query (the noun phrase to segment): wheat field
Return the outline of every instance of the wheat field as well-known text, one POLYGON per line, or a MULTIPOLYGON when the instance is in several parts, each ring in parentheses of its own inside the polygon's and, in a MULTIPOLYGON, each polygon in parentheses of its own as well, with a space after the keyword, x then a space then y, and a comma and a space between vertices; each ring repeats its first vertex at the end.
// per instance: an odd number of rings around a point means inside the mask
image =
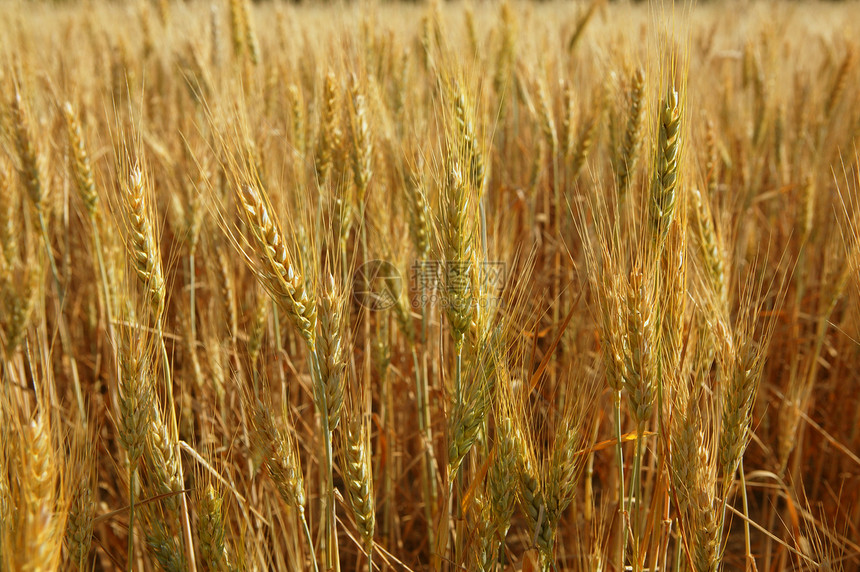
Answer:
POLYGON ((567 571, 860 570, 860 74, 854 2, 569 2, 289 3, 241 0, 33 2, 0 1, 0 570, 567 571))

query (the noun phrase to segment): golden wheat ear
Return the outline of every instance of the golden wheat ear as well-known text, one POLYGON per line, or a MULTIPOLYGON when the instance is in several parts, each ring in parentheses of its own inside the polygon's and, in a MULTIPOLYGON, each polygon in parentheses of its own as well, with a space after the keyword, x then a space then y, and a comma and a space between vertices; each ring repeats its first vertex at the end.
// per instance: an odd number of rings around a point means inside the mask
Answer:
POLYGON ((239 188, 238 195, 242 210, 252 235, 251 242, 254 252, 248 255, 251 268, 264 288, 268 291, 280 308, 289 316, 313 352, 316 346, 317 306, 290 254, 280 225, 271 210, 267 197, 259 190, 248 184, 239 188))
POLYGON ((96 216, 99 202, 99 198, 95 186, 94 177, 86 141, 77 114, 70 102, 66 102, 63 106, 63 112, 66 120, 69 140, 69 146, 71 150, 71 167, 78 191, 83 201, 88 214, 92 218, 96 216))
POLYGON ((68 563, 83 571, 89 569, 88 564, 92 545, 97 496, 98 491, 96 484, 98 461, 93 444, 95 440, 94 432, 83 425, 78 425, 70 438, 70 459, 65 480, 69 488, 69 509, 65 535, 68 563))
POLYGON ((260 402, 254 408, 254 438, 256 445, 264 453, 264 461, 270 475, 283 501, 289 506, 293 507, 300 513, 304 513, 306 502, 303 477, 295 444, 294 438, 283 429, 276 425, 270 410, 260 402))
POLYGON ((371 463, 372 456, 368 423, 363 415, 351 415, 352 417, 343 432, 342 443, 343 470, 344 470, 349 503, 366 552, 371 559, 374 546, 375 518, 375 504, 374 487, 371 463))
POLYGON ((345 324, 343 316, 346 297, 344 293, 339 291, 332 274, 326 281, 325 291, 320 298, 318 347, 320 381, 325 394, 329 420, 329 428, 332 432, 338 427, 344 402, 345 376, 346 369, 344 331, 345 324))
POLYGON ((668 233, 669 227, 674 219, 677 200, 677 189, 679 173, 679 163, 681 148, 681 105, 678 91, 671 84, 660 103, 658 121, 658 140, 653 171, 653 179, 650 192, 648 210, 651 230, 655 238, 655 242, 662 243, 668 233))
POLYGON ((142 166, 137 162, 126 165, 120 184, 124 211, 128 228, 127 244, 130 260, 139 280, 146 292, 154 322, 159 322, 162 316, 166 299, 166 287, 162 266, 160 249, 153 222, 152 202, 154 195, 142 166))
POLYGON ((197 490, 197 503, 198 511, 197 536, 201 559, 212 570, 216 572, 226 572, 232 569, 227 548, 223 506, 224 498, 212 484, 208 483, 204 488, 201 484, 197 490))
POLYGON ((638 67, 632 76, 629 94, 629 107, 622 145, 618 153, 619 157, 616 161, 616 183, 619 196, 624 197, 630 189, 638 161, 643 138, 643 124, 645 105, 645 75, 642 68, 638 67))
MULTIPOLYGON (((320 119, 319 133, 317 141, 314 160, 317 177, 321 187, 325 185, 329 178, 335 153, 341 145, 342 131, 340 124, 340 95, 338 81, 334 73, 330 71, 325 77, 322 99, 323 104, 320 119)), ((294 108, 293 114, 294 120, 294 130, 296 134, 300 132, 302 114, 297 113, 296 108, 300 103, 300 91, 294 86, 294 94, 291 98, 294 108)))
POLYGON ((41 151, 39 143, 33 130, 28 105, 22 98, 17 88, 9 106, 11 111, 14 131, 14 143, 20 162, 19 175, 37 211, 41 211, 44 207, 45 191, 45 158, 41 151))

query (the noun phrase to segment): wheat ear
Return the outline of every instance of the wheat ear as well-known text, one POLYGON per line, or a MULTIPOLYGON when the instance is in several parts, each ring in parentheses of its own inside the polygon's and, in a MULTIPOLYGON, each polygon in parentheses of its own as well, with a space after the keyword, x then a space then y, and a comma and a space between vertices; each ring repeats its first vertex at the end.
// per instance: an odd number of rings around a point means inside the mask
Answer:
POLYGON ((645 94, 645 80, 643 68, 639 67, 633 74, 629 97, 630 100, 626 127, 619 158, 616 168, 616 177, 619 196, 625 196, 631 186, 632 178, 638 160, 642 139, 642 128, 644 112, 645 94))
POLYGON ((45 195, 44 181, 45 176, 44 158, 32 131, 28 110, 16 88, 15 94, 10 105, 12 116, 16 150, 21 162, 19 173, 26 189, 37 210, 42 212, 45 195))
POLYGON ((718 463, 723 481, 724 492, 728 491, 749 439, 752 407, 757 392, 762 366, 762 358, 753 346, 751 341, 739 347, 728 350, 732 354, 724 360, 723 368, 726 384, 722 391, 722 424, 719 441, 718 456, 718 463))
POLYGON ((499 542, 503 542, 511 524, 515 506, 517 483, 516 447, 514 429, 514 425, 510 416, 506 415, 497 420, 495 433, 496 437, 492 459, 487 478, 487 496, 491 517, 499 542))
POLYGON ((58 487, 61 483, 61 467, 62 459, 58 456, 53 444, 50 421, 45 413, 40 412, 23 430, 22 441, 19 445, 21 487, 18 512, 17 541, 12 549, 16 565, 10 569, 29 570, 54 570, 58 567, 61 554, 62 538, 67 514, 64 507, 58 506, 65 501, 59 496, 58 487))
POLYGON ((345 478, 349 501, 368 557, 372 559, 374 528, 375 530, 375 506, 369 435, 368 426, 359 419, 353 419, 345 430, 343 440, 343 451, 345 478))
POLYGON ((70 102, 66 102, 63 109, 66 120, 71 152, 72 170, 79 193, 82 198, 88 214, 91 218, 95 216, 98 206, 99 199, 95 186, 94 178, 86 143, 78 118, 70 102))
POLYGON ((31 257, 29 263, 18 263, 4 272, 0 272, 0 308, 3 308, 4 316, 0 320, 0 324, 5 342, 4 351, 6 357, 11 358, 23 340, 29 323, 35 307, 39 291, 39 279, 41 275, 41 271, 35 257, 31 257))
POLYGON ((316 346, 316 333, 317 311, 315 302, 310 296, 305 286, 303 278, 294 267, 277 220, 270 213, 270 207, 262 194, 252 187, 247 185, 242 187, 239 197, 257 249, 257 260, 252 262, 252 267, 258 279, 274 299, 280 308, 289 316, 313 352, 316 346))
POLYGON ((653 287, 648 278, 638 271, 633 271, 625 298, 626 314, 626 337, 623 372, 622 376, 623 386, 626 391, 632 414, 637 423, 641 425, 650 419, 656 395, 656 340, 653 287))
POLYGON ((179 508, 179 498, 176 493, 181 494, 183 487, 180 477, 179 462, 177 455, 177 446, 161 416, 159 409, 153 401, 151 405, 152 409, 146 429, 147 443, 145 450, 146 468, 150 478, 148 484, 154 495, 166 495, 162 503, 174 514, 179 508))
POLYGON ((11 181, 11 173, 5 162, 0 165, 0 263, 4 264, 0 267, 0 271, 11 266, 17 255, 18 245, 16 225, 18 206, 18 194, 15 187, 11 181))
POLYGON ((472 241, 470 224, 470 190, 462 174, 460 163, 455 160, 450 160, 447 174, 445 216, 445 246, 446 262, 445 283, 447 299, 446 311, 455 345, 459 354, 470 324, 471 314, 471 303, 472 241))
POLYGON ((176 538, 168 528, 153 508, 149 507, 143 514, 146 514, 145 539, 150 552, 155 558, 162 569, 166 572, 184 572, 187 568, 186 562, 181 551, 177 545, 176 538))
POLYGON ((152 383, 149 356, 146 347, 139 335, 129 325, 123 333, 122 342, 122 349, 119 354, 120 367, 119 398, 120 415, 119 440, 128 457, 128 471, 129 523, 127 556, 130 570, 133 566, 134 548, 135 503, 137 470, 141 459, 145 452, 147 429, 153 407, 154 389, 152 383))
MULTIPOLYGON (((320 126, 316 149, 315 166, 318 180, 322 186, 328 180, 332 165, 334 155, 341 143, 342 134, 339 119, 339 94, 336 76, 330 71, 326 76, 323 89, 322 113, 320 119, 320 126)), ((298 92, 294 100, 298 101, 298 92)))
POLYGON ((135 165, 129 171, 126 177, 120 180, 129 229, 129 253, 134 269, 147 292, 151 312, 155 321, 159 322, 164 309, 166 290, 158 244, 155 238, 152 222, 149 201, 151 194, 148 189, 147 182, 142 169, 135 165))
POLYGON ((492 392, 491 384, 493 380, 492 363, 486 366, 480 364, 464 386, 461 394, 455 397, 452 411, 450 415, 448 432, 449 438, 448 450, 449 464, 449 474, 451 478, 456 474, 463 460, 471 449, 485 420, 490 403, 492 392))
POLYGON ((198 512, 199 518, 197 528, 200 552, 203 561, 215 572, 227 572, 232 570, 229 559, 225 540, 226 532, 224 526, 223 513, 222 508, 223 498, 210 483, 205 488, 198 490, 198 512))
POLYGON ((516 449, 518 488, 519 502, 528 522, 530 541, 538 548, 543 568, 547 570, 552 559, 554 540, 554 533, 548 520, 547 507, 543 487, 538 469, 531 446, 526 441, 526 432, 518 428, 516 436, 516 449))
POLYGON ((329 275, 326 281, 326 288, 320 301, 318 349, 320 372, 320 379, 325 393, 329 427, 330 431, 334 431, 339 424, 344 401, 345 375, 346 364, 342 336, 344 325, 343 318, 344 298, 343 294, 337 291, 333 276, 329 275))
POLYGON ((271 477, 275 484, 281 497, 287 505, 296 508, 299 513, 303 514, 305 510, 305 497, 303 477, 299 463, 299 459, 294 442, 284 431, 276 427, 270 412, 261 404, 257 405, 255 419, 256 439, 264 454, 264 461, 271 477))
POLYGON ((351 163, 358 204, 363 205, 372 174, 373 143, 370 123, 364 94, 360 92, 358 84, 354 82, 351 88, 350 122, 352 133, 352 144, 350 148, 351 163))
POLYGON ((297 85, 291 84, 287 90, 290 107, 291 128, 292 140, 294 146, 299 157, 303 159, 305 157, 307 144, 305 129, 305 121, 304 102, 301 91, 297 85))
POLYGON ((81 570, 87 570, 87 563, 92 542, 94 519, 96 507, 94 496, 95 480, 95 468, 99 462, 93 453, 94 448, 90 443, 94 437, 83 426, 79 426, 71 437, 72 460, 67 467, 67 480, 70 485, 70 501, 65 536, 69 562, 81 570))
POLYGON ((716 230, 708 201, 698 189, 693 189, 692 194, 695 213, 697 235, 700 254, 704 263, 708 279, 721 309, 725 307, 727 293, 725 261, 721 239, 716 230))
POLYGON ((660 104, 658 123, 658 141, 655 159, 653 179, 650 192, 648 212, 652 231, 656 238, 655 242, 662 244, 673 221, 677 202, 677 189, 681 143, 681 108, 678 91, 671 84, 660 104))

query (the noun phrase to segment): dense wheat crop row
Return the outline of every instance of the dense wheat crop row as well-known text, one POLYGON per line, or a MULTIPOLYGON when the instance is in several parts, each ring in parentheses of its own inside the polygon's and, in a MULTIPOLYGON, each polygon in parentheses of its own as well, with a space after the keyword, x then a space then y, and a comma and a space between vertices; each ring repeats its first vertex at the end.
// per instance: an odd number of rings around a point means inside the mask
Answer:
POLYGON ((856 4, 504 3, 297 5, 224 1, 35 3, 0 1, 0 568, 4 570, 695 570, 860 570, 860 233, 857 144, 860 127, 860 70, 857 65, 856 4))

